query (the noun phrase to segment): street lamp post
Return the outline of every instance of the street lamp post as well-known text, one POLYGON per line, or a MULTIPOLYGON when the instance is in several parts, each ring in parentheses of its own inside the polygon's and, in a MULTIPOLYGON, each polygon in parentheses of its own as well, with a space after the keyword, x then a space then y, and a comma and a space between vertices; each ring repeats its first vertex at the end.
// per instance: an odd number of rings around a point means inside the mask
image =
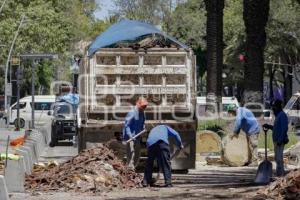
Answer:
POLYGON ((35 128, 35 97, 34 99, 35 91, 35 74, 36 66, 38 65, 39 61, 46 59, 58 59, 58 55, 56 54, 24 54, 19 56, 24 60, 31 60, 32 62, 32 78, 31 89, 32 101, 31 106, 32 110, 31 117, 31 127, 32 129, 35 128))
MULTIPOLYGON (((7 93, 8 85, 8 71, 9 65, 11 58, 12 53, 14 46, 14 45, 19 34, 21 28, 23 24, 25 19, 25 15, 23 15, 21 19, 20 23, 14 37, 9 51, 8 56, 6 63, 5 74, 5 83, 4 81, 5 89, 5 111, 8 111, 8 97, 7 93)), ((9 120, 10 116, 8 115, 7 114, 8 119, 7 121, 9 124, 10 118, 9 120)))
POLYGON ((16 131, 19 131, 20 129, 20 87, 22 80, 23 76, 23 72, 19 64, 18 67, 16 74, 17 82, 17 124, 16 131))

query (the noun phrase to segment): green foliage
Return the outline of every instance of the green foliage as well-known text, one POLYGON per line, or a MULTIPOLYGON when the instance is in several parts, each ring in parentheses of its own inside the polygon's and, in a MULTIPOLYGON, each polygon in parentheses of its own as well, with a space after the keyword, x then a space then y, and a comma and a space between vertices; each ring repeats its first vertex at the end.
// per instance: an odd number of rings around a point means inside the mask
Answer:
POLYGON ((92 39, 96 38, 100 33, 105 31, 111 24, 109 21, 105 21, 100 20, 93 22, 93 24, 88 32, 89 37, 92 39))
POLYGON ((278 60, 278 58, 281 58, 281 61, 290 64, 294 64, 300 61, 298 54, 300 49, 300 37, 299 39, 300 31, 299 29, 300 25, 300 5, 292 0, 286 0, 284 1, 271 1, 271 6, 268 26, 267 29, 268 40, 266 52, 267 59, 270 61, 278 60))
POLYGON ((172 6, 172 0, 114 0, 115 7, 117 8, 116 10, 116 14, 121 18, 125 18, 143 21, 146 22, 157 25, 161 24, 161 22, 167 19, 171 12, 172 6))
POLYGON ((224 127, 228 126, 228 121, 220 119, 215 119, 217 120, 211 120, 199 121, 198 124, 198 131, 207 130, 209 130, 215 132, 221 137, 223 137, 225 135, 224 131, 225 131, 224 127))
POLYGON ((232 85, 236 82, 243 82, 243 63, 239 59, 239 55, 245 52, 244 48, 245 42, 245 29, 243 19, 243 2, 239 0, 229 0, 225 1, 224 16, 224 41, 225 45, 224 52, 224 64, 225 66, 223 71, 229 75, 230 74, 229 78, 224 80, 224 85, 228 84, 232 85))
MULTIPOLYGON (((205 55, 206 43, 206 11, 204 1, 189 0, 185 2, 187 3, 179 4, 171 16, 171 21, 170 34, 179 40, 193 48, 197 56, 197 62, 199 69, 198 71, 200 76, 203 77, 206 67, 205 55)), ((244 42, 244 28, 242 14, 242 1, 236 0, 225 0, 224 17, 224 42, 225 46, 224 55, 225 72, 229 74, 230 72, 230 78, 224 82, 227 83, 233 84, 233 80, 242 80, 242 63, 238 59, 238 55, 244 52, 243 48, 244 42), (232 78, 233 75, 236 78, 232 78)))
MULTIPOLYGON (((95 20, 93 14, 95 9, 97 9, 95 0, 63 0, 16 0, 12 1, 7 1, 0 15, 0 44, 7 47, 0 49, 0 65, 6 62, 9 49, 16 31, 20 23, 21 16, 25 15, 25 20, 18 37, 13 50, 13 55, 28 53, 57 53, 60 57, 59 66, 53 66, 54 63, 44 62, 38 67, 36 72, 38 76, 37 81, 37 88, 48 88, 50 83, 54 76, 53 70, 57 67, 61 71, 67 71, 70 64, 69 60, 76 46, 76 43, 82 40, 88 40, 96 36, 106 28, 103 23, 95 20)), ((30 65, 25 65, 25 78, 23 86, 23 91, 29 91, 31 80, 30 82, 31 72, 30 65)), ((0 92, 2 93, 4 86, 1 84, 0 92)), ((1 75, 0 82, 3 82, 1 75)))
POLYGON ((205 50, 206 44, 205 38, 206 34, 206 15, 205 6, 203 1, 193 0, 188 0, 187 2, 179 5, 177 7, 171 16, 171 20, 170 34, 184 43, 191 47, 195 50, 200 48, 205 50))
POLYGON ((166 22, 170 26, 164 26, 165 30, 172 36, 191 47, 193 49, 197 59, 198 73, 201 78, 206 70, 206 65, 205 52, 204 50, 206 46, 205 35, 206 37, 206 13, 205 8, 204 1, 200 2, 196 0, 189 0, 185 3, 179 4, 171 15, 168 23, 166 22))
MULTIPOLYGON (((285 149, 286 149, 294 145, 298 142, 298 140, 294 132, 289 132, 288 135, 289 139, 289 143, 285 145, 285 149)), ((272 139, 272 134, 270 131, 267 136, 267 148, 271 150, 272 152, 274 149, 274 147, 272 139)), ((259 134, 258 144, 258 148, 265 148, 265 138, 264 133, 260 133, 262 134, 259 134)))

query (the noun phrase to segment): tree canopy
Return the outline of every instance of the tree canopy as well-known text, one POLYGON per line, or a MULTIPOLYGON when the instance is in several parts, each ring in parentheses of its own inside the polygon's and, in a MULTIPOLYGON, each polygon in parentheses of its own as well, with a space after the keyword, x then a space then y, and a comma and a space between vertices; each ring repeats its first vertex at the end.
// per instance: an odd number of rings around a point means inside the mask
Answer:
MULTIPOLYGON (((36 52, 54 52, 60 54, 60 62, 55 64, 61 72, 71 64, 69 60, 74 52, 79 41, 86 41, 91 40, 113 23, 123 18, 135 19, 161 26, 163 30, 180 41, 192 47, 197 56, 198 70, 200 76, 205 76, 206 64, 206 20, 207 14, 204 1, 192 0, 114 0, 115 9, 109 20, 96 20, 93 15, 95 9, 99 9, 94 0, 67 0, 63 1, 57 0, 7 0, 0 15, 0 44, 6 47, 0 47, 0 65, 4 64, 7 58, 8 51, 22 15, 27 17, 16 42, 13 54, 36 52)), ((267 43, 264 54, 266 62, 279 62, 293 65, 299 62, 299 56, 300 42, 299 38, 300 14, 299 10, 300 5, 298 0, 285 0, 283 1, 270 1, 270 9, 269 18, 266 29, 267 35, 267 43)), ((243 1, 237 0, 226 0, 224 11, 224 31, 223 35, 224 45, 224 61, 223 72, 228 75, 224 80, 224 85, 232 85, 236 84, 243 87, 244 62, 239 61, 239 56, 245 54, 245 44, 246 40, 245 27, 243 19, 243 1)), ((51 63, 45 63, 49 68, 40 67, 37 73, 39 77, 38 85, 47 86, 47 82, 55 76, 51 63)), ((285 84, 285 73, 289 74, 291 69, 277 67, 275 74, 275 84, 285 84)), ((30 74, 28 70, 26 81, 30 83, 30 74)), ((4 80, 0 78, 0 84, 4 80)), ((2 87, 0 92, 4 92, 2 87)))
MULTIPOLYGON (((38 76, 37 86, 41 85, 47 87, 54 76, 55 67, 59 67, 61 71, 70 65, 69 60, 76 45, 81 40, 89 40, 95 37, 97 31, 103 31, 104 28, 101 22, 96 21, 93 14, 97 7, 94 0, 88 0, 84 1, 78 0, 67 0, 63 1, 57 0, 8 0, 4 6, 0 16, 0 44, 5 46, 0 48, 0 64, 5 63, 7 59, 9 49, 16 31, 20 23, 21 16, 25 15, 25 19, 13 49, 13 55, 28 53, 56 53, 60 55, 60 60, 55 66, 48 64, 38 68, 36 72, 38 76)), ((22 86, 27 87, 26 82, 31 82, 27 78, 22 86)), ((25 74, 25 77, 29 78, 31 74, 25 74)), ((24 71, 30 73, 30 70, 27 69, 24 71)), ((0 89, 3 92, 2 86, 0 89)))

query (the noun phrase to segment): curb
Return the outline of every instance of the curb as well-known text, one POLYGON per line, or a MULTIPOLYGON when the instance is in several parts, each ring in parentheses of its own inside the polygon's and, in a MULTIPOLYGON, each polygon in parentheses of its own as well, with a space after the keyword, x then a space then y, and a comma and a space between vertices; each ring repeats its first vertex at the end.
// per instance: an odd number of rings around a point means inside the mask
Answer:
POLYGON ((29 156, 28 152, 23 150, 18 149, 17 148, 16 153, 19 155, 23 157, 24 169, 25 173, 29 175, 33 172, 32 171, 31 169, 32 169, 29 156))
POLYGON ((21 156, 19 160, 7 160, 7 166, 5 174, 5 179, 8 192, 24 192, 25 190, 24 186, 25 180, 25 168, 24 164, 23 159, 21 156))
POLYGON ((9 200, 8 190, 7 189, 5 180, 3 176, 1 174, 0 177, 0 199, 3 200, 9 200))
POLYGON ((0 176, 0 200, 9 200, 8 192, 24 192, 25 190, 24 183, 25 185, 25 174, 30 175, 32 174, 34 164, 37 163, 41 154, 45 150, 47 143, 47 136, 40 130, 32 130, 30 134, 26 140, 23 146, 18 147, 15 151, 21 158, 18 160, 7 160, 7 165, 6 172, 5 176, 0 176))
POLYGON ((18 149, 26 152, 27 152, 29 163, 30 171, 32 170, 34 163, 34 157, 33 159, 34 155, 34 152, 32 152, 31 148, 27 146, 22 146, 18 149))

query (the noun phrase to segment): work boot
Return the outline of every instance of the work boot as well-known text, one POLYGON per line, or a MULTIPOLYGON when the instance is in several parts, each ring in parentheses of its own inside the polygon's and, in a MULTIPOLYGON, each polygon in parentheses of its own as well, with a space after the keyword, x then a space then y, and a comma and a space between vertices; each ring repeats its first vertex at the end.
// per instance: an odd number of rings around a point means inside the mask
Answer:
POLYGON ((169 188, 173 187, 174 186, 170 183, 166 184, 165 183, 164 187, 169 188))
POLYGON ((148 187, 149 186, 148 182, 144 179, 143 178, 142 185, 144 187, 148 187))

